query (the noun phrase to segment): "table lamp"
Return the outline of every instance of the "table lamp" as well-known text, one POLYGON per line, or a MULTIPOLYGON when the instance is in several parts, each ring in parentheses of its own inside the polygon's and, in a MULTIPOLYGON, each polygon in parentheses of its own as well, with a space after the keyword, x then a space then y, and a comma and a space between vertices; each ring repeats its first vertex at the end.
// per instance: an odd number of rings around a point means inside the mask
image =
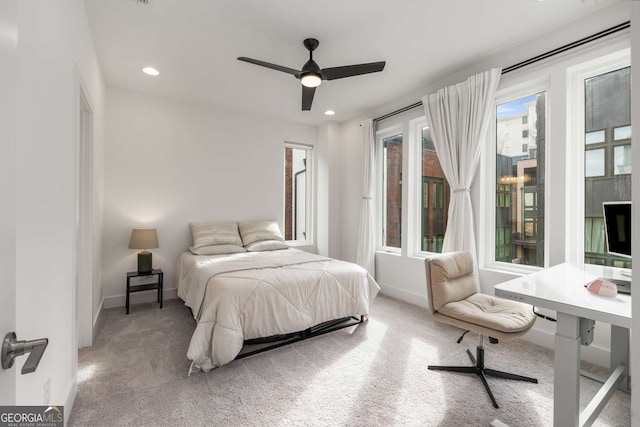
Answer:
POLYGON ((129 249, 142 249, 144 250, 138 253, 138 272, 143 273, 150 273, 152 270, 152 253, 146 249, 152 249, 159 248, 157 233, 156 229, 148 228, 134 228, 132 231, 129 244, 129 249))

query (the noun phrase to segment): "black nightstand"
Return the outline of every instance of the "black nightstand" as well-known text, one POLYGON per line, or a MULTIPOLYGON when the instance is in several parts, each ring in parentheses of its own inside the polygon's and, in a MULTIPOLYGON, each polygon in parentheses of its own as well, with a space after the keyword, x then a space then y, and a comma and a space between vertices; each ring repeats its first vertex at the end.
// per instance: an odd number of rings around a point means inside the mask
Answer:
POLYGON ((163 271, 160 269, 154 269, 150 272, 127 272, 127 277, 126 309, 126 314, 129 314, 129 310, 130 292, 136 292, 157 289, 157 300, 160 304, 160 308, 162 308, 163 298, 163 271), (157 282, 130 286, 131 278, 138 277, 144 277, 157 276, 157 282))

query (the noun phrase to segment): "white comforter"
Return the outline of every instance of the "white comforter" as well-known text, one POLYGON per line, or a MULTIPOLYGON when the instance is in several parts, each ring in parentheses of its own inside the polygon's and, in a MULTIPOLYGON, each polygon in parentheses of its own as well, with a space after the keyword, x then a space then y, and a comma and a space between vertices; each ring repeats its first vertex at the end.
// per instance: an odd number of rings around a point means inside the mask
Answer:
POLYGON ((369 304, 376 296, 380 288, 366 270, 352 263, 327 258, 291 248, 284 250, 211 256, 201 256, 185 253, 180 256, 177 267, 177 282, 178 296, 191 308, 197 323, 188 351, 187 356, 199 369, 208 370, 224 365, 235 359, 243 345, 244 340, 297 332, 330 320, 351 316, 365 315, 369 313, 369 304))

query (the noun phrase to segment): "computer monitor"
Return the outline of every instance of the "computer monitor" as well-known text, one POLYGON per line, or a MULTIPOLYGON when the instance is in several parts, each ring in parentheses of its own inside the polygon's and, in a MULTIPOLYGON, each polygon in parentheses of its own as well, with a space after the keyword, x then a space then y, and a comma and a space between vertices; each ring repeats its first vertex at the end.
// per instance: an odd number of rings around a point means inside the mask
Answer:
POLYGON ((624 257, 631 258, 631 201, 622 201, 620 202, 603 202, 604 222, 608 253, 624 257))

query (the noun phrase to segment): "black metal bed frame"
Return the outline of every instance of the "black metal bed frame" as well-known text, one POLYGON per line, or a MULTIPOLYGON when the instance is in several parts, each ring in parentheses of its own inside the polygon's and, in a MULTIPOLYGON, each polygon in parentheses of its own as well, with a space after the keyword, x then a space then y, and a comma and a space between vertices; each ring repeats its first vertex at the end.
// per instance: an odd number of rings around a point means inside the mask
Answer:
POLYGON ((351 316, 325 322, 298 332, 282 335, 277 335, 269 337, 245 340, 242 349, 235 359, 236 360, 240 359, 267 351, 300 341, 331 332, 363 323, 368 319, 364 314, 360 316, 351 316))

